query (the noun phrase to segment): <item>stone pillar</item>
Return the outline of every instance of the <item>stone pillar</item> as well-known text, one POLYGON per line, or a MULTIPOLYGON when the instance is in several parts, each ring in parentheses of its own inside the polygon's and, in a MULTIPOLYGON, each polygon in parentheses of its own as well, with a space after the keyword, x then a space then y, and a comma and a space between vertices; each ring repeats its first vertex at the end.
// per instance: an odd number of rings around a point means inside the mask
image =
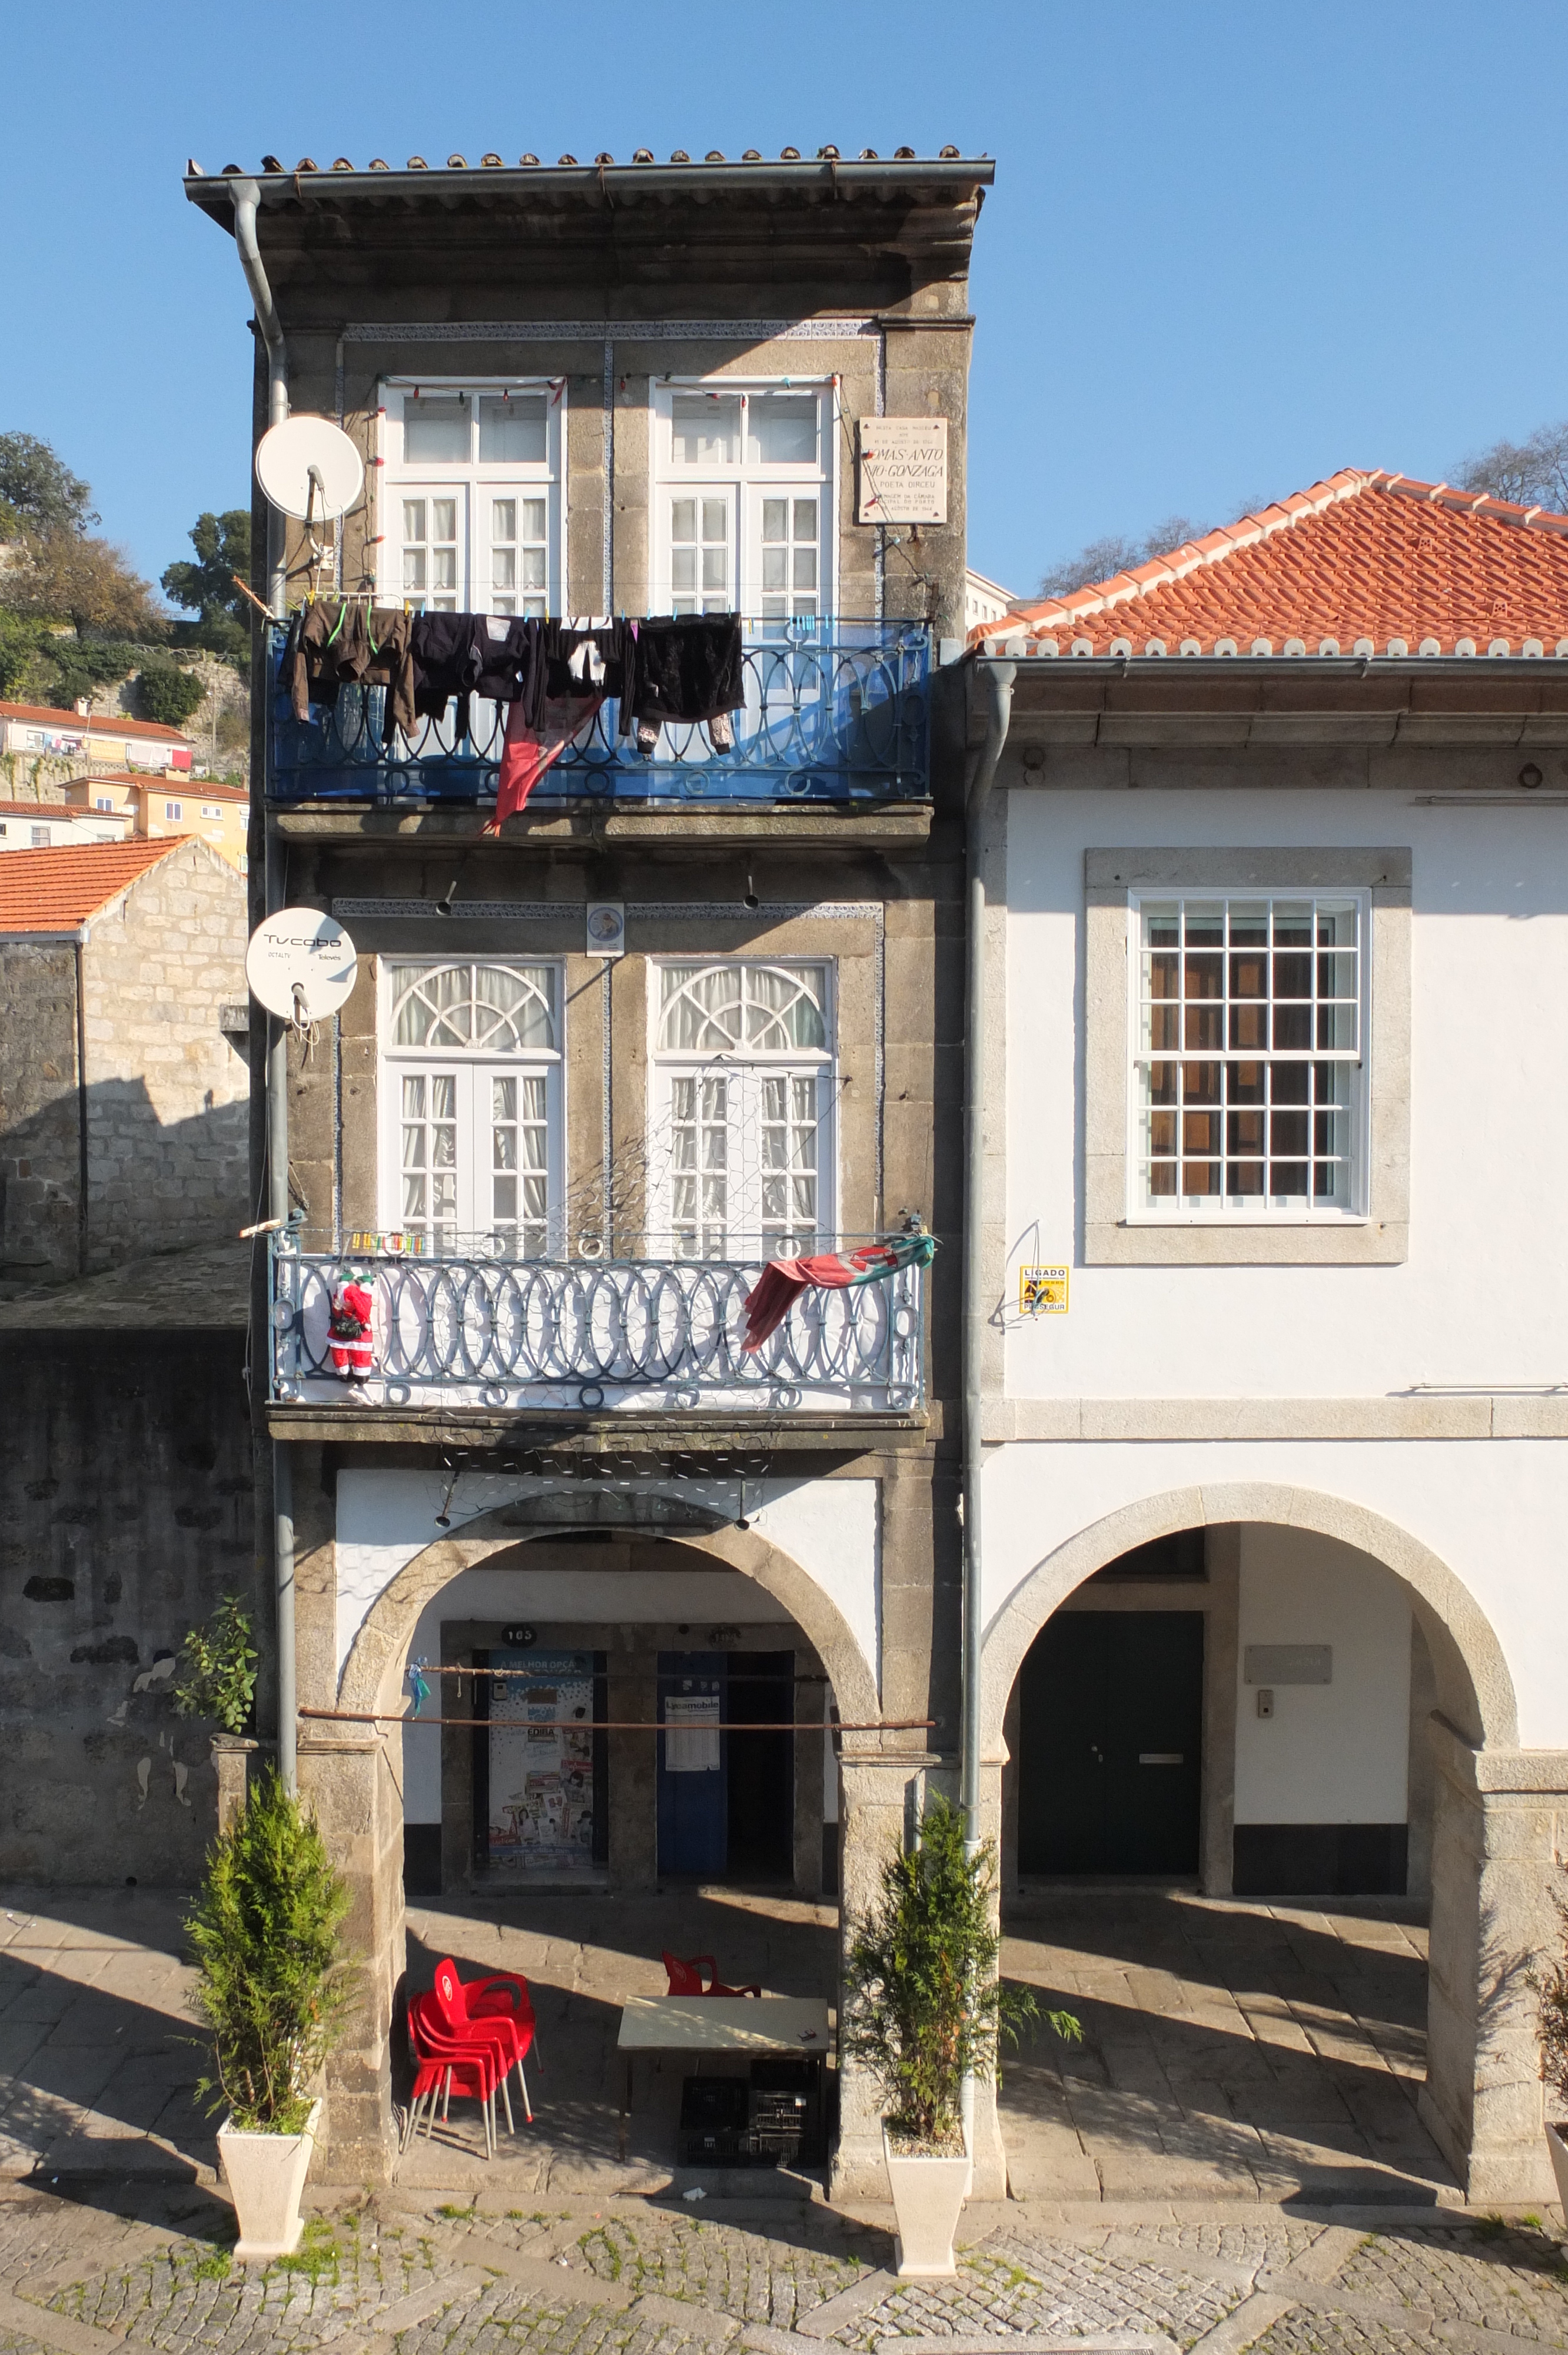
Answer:
MULTIPOLYGON (((847 1736, 841 1769, 842 1883, 841 1898, 842 1936, 877 1902, 882 1860, 913 1836, 927 1788, 956 1797, 956 1779, 949 1763, 921 1754, 853 1755, 847 1736)), ((840 2137, 829 2187, 832 2200, 887 2200, 889 2193, 882 2145, 883 2094, 864 2066, 840 2055, 840 2137)), ((994 2085, 976 2085, 972 2139, 973 2198, 996 2200, 1006 2197, 1006 2168, 997 2119, 994 2085)), ((982 1802, 986 1832, 994 1841, 1000 1824, 1000 1760, 987 1760, 983 1770, 982 1802)))
POLYGON ((211 1737, 212 1759, 217 1784, 217 1830, 220 1835, 228 1833, 246 1808, 251 1756, 259 1748, 257 1741, 249 1738, 221 1734, 211 1737))
MULTIPOLYGON (((813 1901, 821 1898, 823 1884, 823 1846, 825 1733, 800 1732, 794 1736, 793 1887, 796 1896, 813 1901)), ((802 1724, 821 1714, 826 1721, 829 1689, 797 1685, 792 1689, 792 1716, 802 1724)), ((814 1657, 797 1649, 793 1655, 798 1673, 815 1663, 814 1657)))
POLYGON ((1555 1950, 1563 1934, 1551 1900, 1559 1882, 1560 1828, 1568 1797, 1568 1753, 1473 1749, 1439 1716, 1430 1720, 1435 1764, 1427 2076, 1419 2110, 1473 2204, 1537 2202, 1556 2198, 1542 2132, 1544 2109, 1534 2031, 1534 2003, 1525 1976, 1533 1962, 1555 1950))
POLYGON ((358 1974, 355 2000, 341 2041, 327 2062, 324 2126, 312 2179, 323 2184, 379 2186, 391 2182, 396 2156, 390 2075, 390 2038, 406 1964, 402 1875, 402 1800, 397 1764, 383 1737, 373 1728, 306 1721, 298 1748, 301 1798, 313 1807, 333 1860, 350 1888, 352 1903, 341 1935, 358 1974))

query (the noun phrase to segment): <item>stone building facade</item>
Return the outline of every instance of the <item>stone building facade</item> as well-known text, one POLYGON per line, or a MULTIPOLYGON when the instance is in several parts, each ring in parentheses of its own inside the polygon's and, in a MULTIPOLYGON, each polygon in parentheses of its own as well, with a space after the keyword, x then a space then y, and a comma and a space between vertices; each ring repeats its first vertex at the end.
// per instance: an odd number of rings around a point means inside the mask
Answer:
POLYGON ((233 1233, 244 1220, 248 1192, 248 1073, 244 1027, 245 885, 230 866, 196 840, 23 850, 0 860, 0 945, 7 1018, 0 1045, 0 1261, 11 1273, 48 1281, 233 1233))
MULTIPOLYGON (((368 1997, 330 2085, 324 2170, 363 2183, 391 2165, 391 2033, 402 1987, 404 1874, 457 1905, 546 1868, 615 1894, 682 1871, 744 1879, 764 1817, 775 1885, 861 1902, 930 1787, 952 1787, 958 1735, 957 1303, 962 890, 962 715, 941 665, 962 649, 969 250, 989 163, 784 161, 407 171, 193 179, 190 200, 258 242, 256 431, 279 403, 338 421, 367 461, 367 501, 346 518, 332 578, 390 601, 508 613, 528 589, 556 615, 739 610, 748 686, 733 752, 669 730, 649 761, 587 736, 497 834, 489 827, 496 748, 482 714, 455 765, 451 723, 355 767, 339 715, 272 725, 251 766, 266 787, 267 882, 252 857, 254 903, 331 911, 358 949, 355 992, 272 1098, 271 1209, 293 1222, 272 1253, 264 1438, 291 1509, 298 1770, 352 1883, 368 1997), (605 1741, 534 1777, 450 1726, 390 1732, 418 1657, 444 1667, 426 1717, 502 1670, 555 1697, 574 1679, 605 1741), (939 1237, 935 1267, 797 1311, 784 1340, 742 1354, 740 1302, 764 1259, 899 1233, 917 1220, 939 1237), (946 511, 922 522, 871 523, 860 449, 883 418, 946 437, 946 511), (736 1722, 699 1793, 661 1730, 681 1709, 736 1713, 768 1689, 795 1727, 769 1764, 736 1722), (373 1289, 374 1370, 352 1389, 333 1376, 323 1316, 349 1266, 373 1289)), ((872 2088, 844 2071, 839 2184, 882 2181, 872 2088)), ((991 2132, 976 2180, 1000 2191, 1002 2158, 991 2132)))

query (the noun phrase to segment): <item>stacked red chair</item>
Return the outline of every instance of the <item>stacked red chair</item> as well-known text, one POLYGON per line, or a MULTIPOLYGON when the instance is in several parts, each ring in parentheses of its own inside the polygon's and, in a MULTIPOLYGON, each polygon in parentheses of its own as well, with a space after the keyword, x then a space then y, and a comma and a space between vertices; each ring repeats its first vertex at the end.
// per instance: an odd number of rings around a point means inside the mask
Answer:
POLYGON ((433 2132, 436 2097, 441 2095, 444 2122, 452 2092, 480 2100, 485 2123, 487 2158, 493 2156, 496 2134, 494 2100, 500 2091, 509 2133, 514 2131, 507 2079, 515 2067, 527 2122, 534 2122, 523 2062, 531 2049, 536 2050, 536 2020, 525 1981, 507 1973, 464 1985, 450 1957, 439 1963, 431 1990, 409 1998, 409 2033, 418 2068, 404 2144, 417 2132, 421 2102, 427 2103, 426 2138, 433 2132))
POLYGON ((761 1997, 763 1991, 758 1984, 732 1987, 718 1977, 716 1959, 709 1954, 683 1960, 664 1949, 662 1958, 668 1976, 668 1994, 672 1996, 702 1996, 724 1998, 761 1997))

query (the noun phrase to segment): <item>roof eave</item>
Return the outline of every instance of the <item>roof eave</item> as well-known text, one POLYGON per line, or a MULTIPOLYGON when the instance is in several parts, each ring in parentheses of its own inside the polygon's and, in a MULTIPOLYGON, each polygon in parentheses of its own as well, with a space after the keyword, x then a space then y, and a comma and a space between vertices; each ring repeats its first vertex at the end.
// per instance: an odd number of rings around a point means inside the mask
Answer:
POLYGON ((423 170, 341 171, 187 175, 183 184, 187 199, 233 234, 231 182, 237 176, 255 180, 262 208, 313 199, 381 205, 394 200, 449 202, 453 196, 590 203, 597 208, 612 208, 618 197, 682 194, 714 197, 753 188, 780 193, 841 192, 917 195, 931 190, 954 197, 975 197, 993 184, 995 166, 991 159, 868 162, 803 158, 798 161, 546 166, 437 166, 423 170))

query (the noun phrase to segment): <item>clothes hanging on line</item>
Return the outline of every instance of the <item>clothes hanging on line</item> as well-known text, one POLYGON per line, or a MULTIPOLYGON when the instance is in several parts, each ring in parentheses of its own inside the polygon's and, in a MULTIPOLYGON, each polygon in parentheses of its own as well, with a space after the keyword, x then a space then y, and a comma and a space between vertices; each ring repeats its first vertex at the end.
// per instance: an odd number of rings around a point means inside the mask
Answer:
POLYGON ((770 1261, 743 1304, 747 1320, 742 1351, 752 1353, 778 1328, 800 1294, 809 1288, 845 1289, 890 1277, 909 1265, 930 1265, 937 1244, 932 1235, 921 1231, 899 1235, 885 1242, 867 1245, 847 1254, 835 1253, 770 1261))
MULTIPOLYGON (((711 722, 744 706, 746 696, 740 616, 736 613, 665 617, 643 621, 639 626, 630 699, 632 718, 637 721, 687 723, 711 722)), ((623 716, 622 733, 630 732, 623 716)))
POLYGON ((342 685, 381 685, 388 687, 388 719, 395 700, 408 696, 411 618, 401 607, 371 606, 359 600, 324 598, 307 604, 291 622, 280 666, 280 683, 290 696, 295 719, 308 722, 311 706, 334 707, 342 685))
POLYGON ((523 809, 535 783, 566 748, 595 719, 606 698, 600 693, 546 698, 538 719, 535 719, 522 698, 509 707, 498 779, 496 808, 482 830, 486 833, 497 833, 506 819, 523 809))

